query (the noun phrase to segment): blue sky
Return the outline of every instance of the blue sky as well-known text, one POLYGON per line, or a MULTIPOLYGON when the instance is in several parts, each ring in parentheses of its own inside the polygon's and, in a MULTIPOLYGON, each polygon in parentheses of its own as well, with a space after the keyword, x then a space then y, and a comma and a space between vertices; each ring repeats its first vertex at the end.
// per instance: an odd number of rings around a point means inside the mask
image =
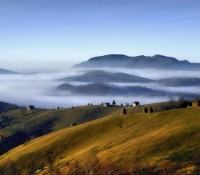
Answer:
POLYGON ((126 54, 131 56, 142 55, 150 55, 160 54, 172 56, 182 59, 187 59, 193 62, 200 62, 200 33, 200 0, 0 0, 0 67, 16 69, 26 68, 29 69, 37 67, 43 68, 44 67, 53 68, 66 67, 94 56, 115 53, 126 54))

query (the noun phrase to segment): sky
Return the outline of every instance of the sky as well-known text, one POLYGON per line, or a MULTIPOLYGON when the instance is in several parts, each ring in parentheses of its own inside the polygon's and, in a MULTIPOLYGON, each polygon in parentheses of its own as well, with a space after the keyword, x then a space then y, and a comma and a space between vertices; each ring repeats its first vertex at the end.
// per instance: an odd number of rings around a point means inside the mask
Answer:
POLYGON ((125 54, 130 56, 145 55, 151 56, 157 54, 161 54, 175 57, 179 59, 186 59, 192 62, 200 62, 200 52, 199 48, 200 44, 200 0, 0 0, 0 67, 15 70, 28 70, 32 71, 54 69, 64 69, 69 67, 76 63, 84 61, 92 57, 107 54, 125 54))

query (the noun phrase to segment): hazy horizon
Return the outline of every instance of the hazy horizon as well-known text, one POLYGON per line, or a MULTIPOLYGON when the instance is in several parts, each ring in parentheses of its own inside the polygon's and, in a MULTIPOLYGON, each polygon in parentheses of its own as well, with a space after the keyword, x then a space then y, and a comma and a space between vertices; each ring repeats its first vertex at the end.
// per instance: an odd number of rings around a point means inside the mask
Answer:
MULTIPOLYGON (((26 73, 45 72, 57 72, 64 71, 72 67, 76 64, 86 61, 91 58, 98 56, 104 56, 102 55, 98 55, 87 58, 80 60, 72 60, 58 61, 54 60, 50 61, 23 61, 25 62, 19 61, 15 61, 7 63, 5 62, 0 62, 0 69, 5 69, 22 73, 26 73)), ((189 62, 194 63, 200 63, 199 61, 194 62, 189 59, 187 59, 189 62)), ((174 57, 180 61, 181 61, 186 59, 174 57)), ((155 55, 144 55, 147 56, 153 56, 158 54, 153 54, 155 55)), ((140 56, 138 55, 126 55, 129 56, 140 56)), ((175 56, 165 55, 163 55, 166 56, 173 57, 175 56)), ((113 52, 112 54, 114 54, 113 52)), ((122 52, 121 54, 123 54, 122 52)))
POLYGON ((200 2, 197 0, 179 0, 175 1, 169 0, 125 0, 83 0, 44 0, 40 1, 30 0, 0 0, 0 67, 16 70, 20 68, 33 69, 42 66, 44 70, 53 67, 49 64, 57 62, 56 69, 60 66, 62 70, 63 64, 58 64, 60 62, 70 66, 74 64, 88 59, 95 56, 110 54, 125 54, 130 56, 145 55, 151 56, 157 54, 175 57, 179 59, 186 59, 192 62, 198 62, 200 58, 200 54, 198 46, 200 45, 200 38, 199 34, 200 28, 200 2))

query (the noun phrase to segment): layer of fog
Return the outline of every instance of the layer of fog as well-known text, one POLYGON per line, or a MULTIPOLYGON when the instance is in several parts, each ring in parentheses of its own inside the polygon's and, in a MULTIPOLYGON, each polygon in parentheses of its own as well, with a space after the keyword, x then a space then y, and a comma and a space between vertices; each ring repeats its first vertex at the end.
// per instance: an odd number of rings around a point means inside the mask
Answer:
MULTIPOLYGON (((175 92, 179 93, 180 92, 187 93, 191 93, 200 94, 200 88, 197 86, 179 87, 175 87, 165 86, 158 83, 111 83, 111 84, 119 87, 132 86, 137 86, 149 88, 151 89, 164 91, 169 92, 175 92)), ((70 84, 75 86, 86 85, 90 83, 82 82, 78 82, 70 81, 72 82, 67 82, 70 84)))
POLYGON ((198 93, 196 94, 200 93, 200 88, 198 87, 193 86, 185 87, 167 87, 162 85, 158 83, 113 83, 114 85, 122 87, 127 86, 138 86, 145 87, 156 90, 160 90, 168 92, 177 92, 192 93, 198 93))
MULTIPOLYGON (((121 72, 126 73, 131 75, 135 75, 150 79, 157 80, 165 78, 183 77, 188 77, 190 78, 195 77, 200 78, 200 71, 194 71, 190 70, 186 71, 176 70, 164 70, 146 69, 137 69, 119 68, 101 68, 101 70, 109 72, 114 72, 112 73, 121 72)), ((74 68, 74 70, 76 70, 79 72, 85 72, 95 70, 100 70, 100 68, 81 68, 74 68)))
MULTIPOLYGON (((111 102, 114 98, 118 104, 132 103, 134 101, 139 101, 143 104, 169 100, 170 97, 142 97, 139 95, 134 97, 112 96, 103 97, 99 96, 94 97, 84 96, 80 96, 73 94, 60 93, 56 88, 63 83, 59 79, 71 76, 83 74, 86 69, 68 69, 62 72, 48 73, 27 74, 13 75, 0 75, 0 80, 1 84, 0 89, 0 101, 8 102, 14 104, 20 105, 21 106, 34 105, 37 107, 46 108, 67 107, 85 105, 88 103, 99 104, 103 102, 111 102)), ((120 69, 105 69, 106 71, 113 72, 123 72, 148 78, 152 79, 156 79, 174 77, 195 77, 200 77, 200 72, 188 71, 164 71, 142 70, 120 69)), ((179 92, 200 93, 199 88, 197 87, 166 87, 153 83, 127 83, 118 83, 114 85, 123 87, 128 85, 148 87, 153 89, 174 92, 179 92)), ((70 82, 75 85, 86 84, 81 82, 70 82)))

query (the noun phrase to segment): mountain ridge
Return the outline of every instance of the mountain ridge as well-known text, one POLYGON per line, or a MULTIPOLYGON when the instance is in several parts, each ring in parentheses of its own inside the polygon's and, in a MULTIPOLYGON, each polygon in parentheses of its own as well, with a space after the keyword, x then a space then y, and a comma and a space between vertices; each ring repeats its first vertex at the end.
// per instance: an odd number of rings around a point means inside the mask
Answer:
POLYGON ((73 76, 65 78, 63 78, 60 80, 66 81, 85 82, 109 82, 107 83, 116 82, 114 83, 121 82, 129 82, 140 83, 144 83, 153 82, 153 80, 146 78, 138 76, 125 73, 119 72, 111 73, 113 72, 108 72, 100 70, 96 70, 92 71, 89 71, 83 74, 84 75, 73 76))
POLYGON ((138 56, 129 56, 121 54, 111 54, 107 55, 99 56, 91 58, 87 61, 74 65, 74 68, 89 68, 100 67, 98 68, 106 67, 117 68, 115 67, 126 68, 145 68, 164 69, 172 69, 185 70, 200 69, 200 63, 192 63, 187 60, 179 60, 176 58, 157 54, 153 56, 146 56, 142 55, 138 56))
POLYGON ((115 95, 116 96, 146 96, 150 97, 157 96, 162 96, 169 97, 174 96, 179 97, 184 96, 185 98, 192 99, 196 97, 198 95, 194 93, 174 92, 169 92, 162 90, 158 90, 143 86, 129 86, 129 85, 121 87, 113 84, 96 82, 95 83, 91 83, 84 85, 73 85, 66 83, 64 83, 58 86, 57 89, 61 92, 69 92, 75 94, 81 95, 100 96, 104 95, 105 96, 115 95))

